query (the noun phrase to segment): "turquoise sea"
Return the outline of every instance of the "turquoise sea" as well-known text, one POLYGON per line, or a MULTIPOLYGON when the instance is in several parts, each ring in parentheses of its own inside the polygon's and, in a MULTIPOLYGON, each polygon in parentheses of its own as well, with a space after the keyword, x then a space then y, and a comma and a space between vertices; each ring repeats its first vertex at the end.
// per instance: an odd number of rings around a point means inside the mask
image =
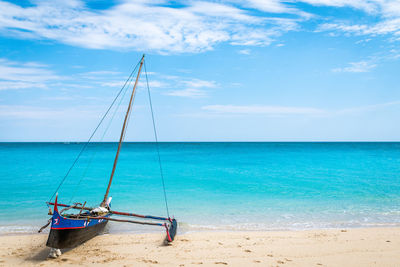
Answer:
MULTIPOLYGON (((334 143, 249 142, 245 143, 159 143, 170 213, 178 219, 182 231, 217 230, 276 230, 324 228, 391 226, 400 226, 400 143, 373 142, 369 143, 352 143, 348 142, 334 143)), ((0 143, 0 234, 34 232, 48 220, 46 203, 85 143, 0 143)), ((113 197, 112 208, 116 210, 155 215, 166 215, 155 143, 124 143, 110 195, 113 197)), ((87 201, 89 206, 94 206, 102 200, 113 164, 117 143, 92 143, 83 154, 59 191, 59 201, 65 203, 82 202, 87 201)), ((138 232, 160 230, 149 227, 111 223, 110 232, 127 231, 138 232)))

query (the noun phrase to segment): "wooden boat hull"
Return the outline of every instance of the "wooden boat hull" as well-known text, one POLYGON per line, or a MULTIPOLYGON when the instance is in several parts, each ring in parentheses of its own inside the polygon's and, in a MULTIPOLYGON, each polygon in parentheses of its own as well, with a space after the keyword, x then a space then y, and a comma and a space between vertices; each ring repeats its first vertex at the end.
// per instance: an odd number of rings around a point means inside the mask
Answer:
POLYGON ((110 213, 103 215, 102 218, 84 218, 79 219, 73 218, 64 217, 60 215, 58 210, 57 203, 57 197, 56 197, 52 219, 50 232, 47 241, 46 246, 59 249, 75 247, 94 237, 102 231, 106 225, 109 220, 101 219, 106 217, 110 217, 112 215, 110 213))
POLYGON ((95 224, 95 225, 83 228, 69 229, 57 229, 51 228, 46 245, 48 247, 61 249, 66 248, 70 248, 75 247, 85 242, 94 237, 103 231, 108 221, 104 220, 103 222, 95 224))

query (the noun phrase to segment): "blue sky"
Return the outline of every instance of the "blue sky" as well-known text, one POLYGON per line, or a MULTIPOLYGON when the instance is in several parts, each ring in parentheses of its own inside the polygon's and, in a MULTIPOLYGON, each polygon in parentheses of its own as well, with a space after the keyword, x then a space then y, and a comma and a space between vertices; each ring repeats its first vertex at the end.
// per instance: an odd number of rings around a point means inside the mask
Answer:
MULTIPOLYGON (((318 0, 286 1, 272 0, 188 1, 78 1, 0 1, 0 141, 81 141, 86 140, 142 54, 146 52, 146 61, 160 141, 400 141, 398 117, 400 113, 400 2, 387 0, 318 0)), ((153 141, 151 119, 143 81, 139 86, 127 135, 127 141, 153 141)), ((117 141, 122 121, 122 112, 118 112, 105 137, 100 133, 96 140, 117 141)))

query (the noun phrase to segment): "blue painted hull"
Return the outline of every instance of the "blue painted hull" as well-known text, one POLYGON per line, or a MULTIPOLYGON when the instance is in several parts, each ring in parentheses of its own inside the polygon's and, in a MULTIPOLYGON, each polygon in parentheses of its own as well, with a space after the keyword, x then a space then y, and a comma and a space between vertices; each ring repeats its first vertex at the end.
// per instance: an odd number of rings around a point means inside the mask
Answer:
MULTIPOLYGON (((101 232, 102 232, 108 221, 104 219, 76 219, 63 217, 59 214, 57 210, 55 209, 52 219, 51 227, 49 235, 46 246, 59 249, 75 247, 83 243, 99 234, 101 232)), ((101 217, 109 217, 110 213, 106 215, 101 217)))

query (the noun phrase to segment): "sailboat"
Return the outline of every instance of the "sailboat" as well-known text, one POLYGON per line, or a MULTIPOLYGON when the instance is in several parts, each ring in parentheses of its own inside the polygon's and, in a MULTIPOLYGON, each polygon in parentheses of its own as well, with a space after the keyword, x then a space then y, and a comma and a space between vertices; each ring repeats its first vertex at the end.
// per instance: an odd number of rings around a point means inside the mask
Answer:
MULTIPOLYGON (((125 116, 111 173, 107 188, 103 199, 98 207, 85 207, 86 202, 73 204, 73 205, 58 203, 58 190, 73 167, 79 157, 91 139, 116 99, 115 99, 90 138, 88 142, 83 148, 75 161, 58 187, 56 191, 47 203, 49 207, 49 213, 52 217, 49 219, 48 224, 41 228, 39 232, 49 225, 51 225, 46 246, 56 250, 67 248, 75 247, 79 245, 101 233, 109 221, 158 226, 165 228, 166 234, 166 242, 173 242, 177 231, 177 221, 169 216, 164 180, 162 173, 161 162, 158 147, 157 148, 163 187, 166 207, 168 217, 146 215, 142 215, 129 212, 122 212, 111 210, 110 205, 111 199, 109 193, 116 169, 121 148, 123 142, 136 89, 144 62, 144 54, 128 80, 134 77, 135 70, 139 67, 133 87, 128 106, 125 116), (112 215, 141 218, 136 220, 112 218, 112 215), (72 209, 77 211, 72 214, 66 214, 65 212, 72 209), (55 199, 52 203, 52 201, 55 194, 55 199), (53 211, 50 206, 54 206, 53 211)), ((154 131, 157 143, 157 137, 152 106, 151 105, 150 91, 148 91, 153 121, 154 131)), ((146 73, 147 89, 148 87, 147 71, 146 73)))

